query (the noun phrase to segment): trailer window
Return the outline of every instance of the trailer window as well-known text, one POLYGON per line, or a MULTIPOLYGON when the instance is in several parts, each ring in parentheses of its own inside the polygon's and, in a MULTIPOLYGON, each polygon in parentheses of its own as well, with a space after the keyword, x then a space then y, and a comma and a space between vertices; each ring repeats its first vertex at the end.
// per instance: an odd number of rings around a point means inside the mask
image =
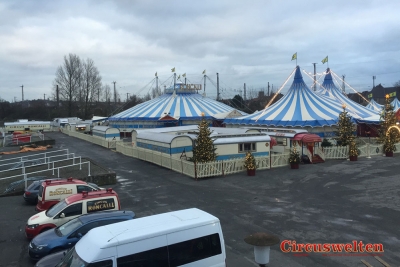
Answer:
POLYGON ((256 151, 256 143, 239 143, 238 146, 238 151, 243 153, 248 151, 252 151, 252 152, 256 151))
POLYGON ((277 142, 278 145, 281 145, 286 146, 287 144, 287 138, 285 137, 274 137, 277 142))

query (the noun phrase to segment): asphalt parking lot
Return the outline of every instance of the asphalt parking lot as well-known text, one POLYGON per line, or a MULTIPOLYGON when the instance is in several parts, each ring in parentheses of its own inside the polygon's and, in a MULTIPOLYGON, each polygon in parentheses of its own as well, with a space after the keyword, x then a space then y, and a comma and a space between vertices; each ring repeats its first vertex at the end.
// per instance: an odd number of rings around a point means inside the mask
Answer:
MULTIPOLYGON (((400 153, 391 158, 376 156, 371 159, 361 158, 355 162, 344 160, 329 160, 325 163, 312 165, 301 165, 299 170, 292 170, 286 167, 256 172, 256 176, 248 176, 244 173, 195 181, 191 178, 153 164, 135 159, 93 144, 59 133, 49 133, 56 140, 55 149, 69 148, 73 152, 80 156, 88 157, 117 173, 118 184, 113 186, 120 196, 122 208, 133 211, 140 217, 176 210, 194 207, 207 211, 220 219, 224 234, 227 256, 227 267, 259 266, 254 262, 253 248, 243 241, 244 237, 255 232, 265 232, 275 234, 282 240, 294 240, 298 243, 350 243, 354 240, 375 244, 382 243, 384 250, 379 256, 392 266, 400 266, 400 153)), ((28 218, 35 213, 34 206, 25 204, 22 196, 0 198, 1 219, 0 224, 0 266, 12 267, 17 266, 22 267, 35 265, 29 259, 27 249, 28 243, 24 235, 24 227, 28 218)), ((374 266, 380 266, 374 258, 367 253, 359 254, 343 253, 332 255, 320 253, 299 254, 281 252, 279 245, 272 246, 269 266, 366 266, 361 262, 362 258, 374 266)))

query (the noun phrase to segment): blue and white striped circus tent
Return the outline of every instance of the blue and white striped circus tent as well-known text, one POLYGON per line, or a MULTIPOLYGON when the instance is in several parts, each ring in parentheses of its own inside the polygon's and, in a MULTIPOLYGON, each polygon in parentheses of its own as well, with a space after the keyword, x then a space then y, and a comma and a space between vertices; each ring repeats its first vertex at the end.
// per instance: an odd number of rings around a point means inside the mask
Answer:
POLYGON ((391 104, 394 108, 395 113, 399 108, 400 110, 400 102, 397 98, 396 96, 393 101, 392 100, 391 104))
POLYGON ((382 111, 384 105, 382 105, 378 103, 373 99, 372 98, 367 106, 365 106, 365 107, 378 112, 382 111))
MULTIPOLYGON (((343 110, 342 105, 337 101, 318 94, 309 89, 305 83, 301 74, 299 65, 296 68, 293 82, 287 93, 278 101, 264 110, 245 116, 237 118, 230 118, 223 120, 227 127, 236 127, 246 125, 270 127, 300 127, 308 128, 308 131, 324 136, 324 127, 337 127, 339 115, 343 110), (312 132, 309 128, 315 128, 312 132)), ((361 118, 357 115, 348 110, 350 116, 354 119, 361 118)), ((334 132, 332 128, 329 132, 334 132)))
POLYGON ((109 118, 109 125, 113 127, 123 129, 127 132, 129 128, 157 128, 173 126, 192 125, 198 124, 203 118, 209 121, 215 126, 218 126, 218 121, 221 125, 224 118, 237 117, 247 114, 237 110, 229 106, 200 94, 197 92, 198 86, 186 84, 178 83, 173 86, 165 90, 164 94, 151 100, 145 102, 110 117, 109 118))
POLYGON ((333 81, 332 76, 332 74, 329 67, 326 71, 326 76, 325 74, 324 80, 321 86, 326 92, 326 94, 332 95, 336 101, 337 101, 342 105, 346 105, 346 109, 347 111, 357 115, 362 118, 365 118, 380 114, 379 113, 379 112, 367 108, 353 101, 346 96, 341 90, 337 88, 333 81))

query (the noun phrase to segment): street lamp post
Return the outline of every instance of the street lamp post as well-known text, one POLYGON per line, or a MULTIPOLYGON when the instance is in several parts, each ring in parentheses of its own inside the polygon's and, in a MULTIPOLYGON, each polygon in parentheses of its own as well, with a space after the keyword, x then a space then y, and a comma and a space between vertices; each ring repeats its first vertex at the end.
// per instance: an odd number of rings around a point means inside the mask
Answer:
POLYGON ((266 233, 259 232, 259 233, 252 234, 246 237, 244 240, 247 244, 253 245, 254 247, 255 262, 261 267, 266 267, 266 264, 269 263, 270 246, 274 245, 279 243, 280 241, 279 237, 266 233))

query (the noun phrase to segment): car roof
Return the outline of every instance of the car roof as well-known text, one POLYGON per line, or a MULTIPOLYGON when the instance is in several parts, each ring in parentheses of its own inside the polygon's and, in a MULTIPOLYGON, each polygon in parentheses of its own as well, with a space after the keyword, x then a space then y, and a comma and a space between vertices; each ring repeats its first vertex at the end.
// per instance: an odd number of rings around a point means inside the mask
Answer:
POLYGON ((43 178, 45 179, 37 180, 33 181, 32 184, 35 183, 40 183, 40 184, 46 181, 47 180, 55 181, 64 179, 66 178, 43 178))
POLYGON ((79 218, 79 220, 83 223, 87 223, 87 222, 96 220, 101 219, 105 219, 117 217, 126 217, 135 218, 135 213, 132 211, 118 210, 114 210, 116 211, 100 211, 88 214, 82 215, 79 218))
POLYGON ((86 185, 87 183, 84 181, 78 179, 70 178, 66 178, 68 179, 52 180, 46 180, 43 182, 42 183, 43 186, 55 186, 59 185, 76 184, 82 184, 86 185))
POLYGON ((103 197, 109 197, 118 196, 117 193, 110 188, 105 190, 87 192, 83 192, 80 194, 75 194, 65 198, 65 202, 68 204, 76 202, 82 200, 89 199, 93 199, 103 197))

